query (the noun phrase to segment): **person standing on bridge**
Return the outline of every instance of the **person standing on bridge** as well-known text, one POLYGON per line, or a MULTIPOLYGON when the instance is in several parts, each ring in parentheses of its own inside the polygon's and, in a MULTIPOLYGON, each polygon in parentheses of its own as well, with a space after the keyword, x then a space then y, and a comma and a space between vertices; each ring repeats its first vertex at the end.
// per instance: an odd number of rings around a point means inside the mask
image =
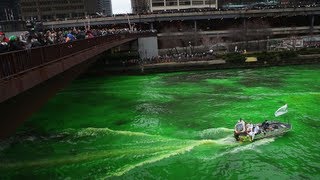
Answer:
POLYGON ((3 53, 8 51, 8 46, 9 40, 6 36, 5 38, 5 34, 2 32, 0 32, 0 53, 3 53))
POLYGON ((75 37, 70 33, 69 32, 66 36, 66 42, 71 42, 75 40, 75 37))

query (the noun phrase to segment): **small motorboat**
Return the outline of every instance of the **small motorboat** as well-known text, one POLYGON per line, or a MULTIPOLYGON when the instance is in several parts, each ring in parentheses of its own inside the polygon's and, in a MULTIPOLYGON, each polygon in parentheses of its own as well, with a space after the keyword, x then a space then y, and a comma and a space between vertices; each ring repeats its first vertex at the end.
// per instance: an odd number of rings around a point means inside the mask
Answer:
POLYGON ((254 124, 250 124, 246 123, 242 120, 242 126, 244 123, 244 129, 240 127, 240 130, 238 125, 239 123, 241 127, 241 122, 238 122, 235 127, 234 134, 234 136, 237 141, 244 142, 254 141, 257 140, 270 137, 280 136, 288 132, 292 129, 292 125, 289 123, 285 123, 277 121, 271 121, 267 120, 262 123, 254 124), (246 128, 249 126, 248 125, 252 127, 250 128, 246 128))

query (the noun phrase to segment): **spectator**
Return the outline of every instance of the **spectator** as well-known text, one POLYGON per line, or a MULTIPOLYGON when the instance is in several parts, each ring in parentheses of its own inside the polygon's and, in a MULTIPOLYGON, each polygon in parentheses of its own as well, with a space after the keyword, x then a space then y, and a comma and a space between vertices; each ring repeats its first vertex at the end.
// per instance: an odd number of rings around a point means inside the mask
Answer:
POLYGON ((75 40, 75 37, 70 33, 69 32, 66 36, 66 38, 65 42, 71 42, 75 40))
POLYGON ((9 46, 8 45, 9 40, 6 36, 5 38, 5 34, 2 32, 0 32, 0 53, 3 53, 8 51, 9 50, 9 46))
POLYGON ((86 34, 86 38, 93 38, 94 37, 93 33, 89 30, 87 30, 86 34))
POLYGON ((8 43, 9 41, 9 40, 6 36, 5 38, 5 33, 4 32, 0 32, 0 42, 4 42, 8 43))
POLYGON ((17 37, 13 35, 14 36, 10 36, 8 45, 9 47, 9 51, 13 51, 22 50, 24 49, 23 41, 22 43, 17 37))

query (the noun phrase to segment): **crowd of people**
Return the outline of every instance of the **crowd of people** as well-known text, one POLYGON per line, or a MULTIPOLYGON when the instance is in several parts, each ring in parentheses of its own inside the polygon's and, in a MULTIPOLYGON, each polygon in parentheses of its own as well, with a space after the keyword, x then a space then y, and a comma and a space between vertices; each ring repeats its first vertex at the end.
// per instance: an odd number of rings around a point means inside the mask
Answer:
POLYGON ((0 53, 5 53, 5 52, 21 50, 50 45, 55 44, 70 42, 77 40, 85 39, 90 38, 115 34, 128 33, 134 33, 139 31, 132 31, 127 28, 115 29, 114 28, 110 29, 105 28, 101 29, 97 29, 83 28, 85 29, 77 28, 65 30, 58 30, 36 31, 31 29, 30 31, 26 31, 17 36, 13 35, 7 38, 4 32, 0 32, 0 53))
POLYGON ((167 54, 151 58, 143 60, 143 64, 165 63, 172 62, 178 62, 197 61, 202 61, 211 60, 215 59, 215 54, 212 52, 201 52, 203 53, 197 52, 182 52, 184 53, 179 53, 167 54))
POLYGON ((123 67, 124 66, 145 65, 148 64, 169 63, 173 63, 171 62, 180 63, 194 61, 207 61, 216 59, 216 57, 215 53, 212 52, 214 51, 209 51, 207 52, 192 52, 174 53, 170 53, 153 57, 151 58, 139 59, 135 59, 123 60, 122 63, 123 67))

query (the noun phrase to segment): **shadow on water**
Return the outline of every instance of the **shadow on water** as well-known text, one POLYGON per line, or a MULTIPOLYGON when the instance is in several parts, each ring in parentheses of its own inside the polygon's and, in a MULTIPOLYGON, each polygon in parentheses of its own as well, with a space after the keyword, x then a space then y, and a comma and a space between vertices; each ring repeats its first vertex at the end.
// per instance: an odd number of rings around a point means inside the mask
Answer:
POLYGON ((239 82, 240 84, 246 87, 264 87, 276 89, 280 88, 284 86, 285 74, 282 72, 274 73, 270 73, 270 71, 266 70, 257 71, 253 71, 249 69, 250 70, 244 70, 244 72, 240 74, 242 74, 241 78, 239 82))
POLYGON ((227 71, 212 71, 208 72, 204 71, 199 72, 185 73, 175 73, 167 75, 162 78, 166 85, 176 85, 182 83, 198 83, 205 80, 210 79, 225 79, 232 78, 237 76, 237 72, 227 71))

